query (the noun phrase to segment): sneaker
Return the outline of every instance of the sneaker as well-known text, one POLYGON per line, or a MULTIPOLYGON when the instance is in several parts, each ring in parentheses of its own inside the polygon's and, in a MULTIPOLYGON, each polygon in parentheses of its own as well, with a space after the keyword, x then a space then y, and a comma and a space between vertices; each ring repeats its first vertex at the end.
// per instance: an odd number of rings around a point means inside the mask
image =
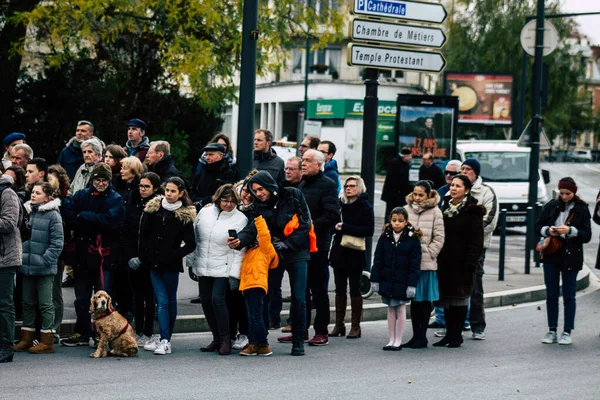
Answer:
POLYGON ((74 287, 74 279, 72 276, 68 276, 68 274, 64 280, 63 279, 62 286, 63 288, 74 287))
POLYGON ((158 335, 154 335, 148 340, 147 340, 146 344, 143 346, 144 350, 151 351, 155 351, 157 348, 160 342, 160 339, 158 335))
POLYGON ((473 332, 472 337, 473 340, 485 340, 486 338, 486 336, 484 332, 473 332))
POLYGON ((75 333, 69 337, 60 341, 60 345, 70 347, 85 346, 89 346, 89 338, 84 338, 81 334, 75 333))
POLYGON ((437 337, 445 337, 446 333, 446 330, 444 329, 439 331, 434 332, 434 336, 437 337))
POLYGON ((293 343, 293 346, 291 351, 291 355, 294 356, 304 356, 305 354, 305 352, 303 344, 299 343, 293 343))
POLYGON ((326 334, 316 334, 313 338, 308 341, 309 346, 319 346, 328 345, 328 335, 326 334))
POLYGON ((258 346, 254 344, 247 344, 240 352, 239 354, 242 356, 256 356, 258 353, 258 346))
POLYGON ((159 343, 154 351, 155 356, 156 355, 162 355, 171 354, 171 344, 168 340, 164 339, 159 343))
POLYGON ((258 348, 258 355, 261 356, 268 356, 272 355, 272 351, 269 345, 259 345, 258 348))
POLYGON ((54 344, 59 344, 60 342, 60 335, 56 333, 54 333, 53 336, 53 340, 54 344))
POLYGON ((99 341, 100 340, 99 337, 90 337, 89 342, 89 346, 95 349, 97 349, 99 341))
POLYGON ((445 328, 445 326, 441 324, 437 321, 434 321, 428 325, 428 328, 438 329, 441 328, 445 328))
POLYGON ((545 335, 541 341, 542 343, 547 344, 557 343, 557 332, 555 331, 548 331, 545 335))
POLYGON ((239 334, 237 338, 232 345, 232 348, 237 350, 242 349, 247 345, 248 345, 249 341, 246 335, 240 334, 239 334))
POLYGON ((471 329, 471 325, 469 323, 465 323, 463 327, 462 331, 470 331, 471 329))
POLYGON ((571 333, 563 332, 561 335, 559 341, 558 339, 558 344, 563 345, 571 345, 572 343, 571 333))
POLYGON ((291 333, 292 331, 292 326, 290 325, 288 325, 284 327, 281 329, 282 334, 283 333, 291 333))
POLYGON ((147 340, 147 337, 143 334, 136 334, 136 342, 138 347, 142 347, 146 344, 147 340))

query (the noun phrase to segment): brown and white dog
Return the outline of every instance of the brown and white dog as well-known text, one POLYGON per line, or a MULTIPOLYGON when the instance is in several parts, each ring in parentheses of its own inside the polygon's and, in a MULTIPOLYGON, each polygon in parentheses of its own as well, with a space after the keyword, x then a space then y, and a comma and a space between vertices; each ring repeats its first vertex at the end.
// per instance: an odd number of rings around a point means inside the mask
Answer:
POLYGON ((99 342, 96 351, 89 357, 98 358, 107 356, 107 345, 110 345, 110 354, 123 357, 131 357, 136 355, 138 351, 138 347, 133 329, 126 319, 113 309, 111 297, 106 292, 101 290, 95 293, 91 299, 90 312, 92 315, 93 325, 96 331, 99 335, 99 342))

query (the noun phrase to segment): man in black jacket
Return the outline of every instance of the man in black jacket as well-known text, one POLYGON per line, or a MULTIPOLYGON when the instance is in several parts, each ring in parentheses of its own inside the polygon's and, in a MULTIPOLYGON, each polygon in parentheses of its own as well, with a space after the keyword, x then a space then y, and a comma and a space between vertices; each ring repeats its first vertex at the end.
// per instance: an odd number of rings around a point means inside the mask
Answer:
MULTIPOLYGON (((329 262, 328 257, 331 239, 331 230, 340 219, 340 207, 336 183, 324 175, 322 171, 325 161, 323 153, 312 149, 306 151, 302 158, 302 166, 303 180, 299 187, 306 199, 311 214, 317 240, 318 251, 311 254, 311 258, 308 264, 308 271, 307 304, 310 304, 311 294, 315 304, 316 312, 314 323, 315 335, 308 343, 313 346, 328 345, 328 332, 327 327, 330 321, 328 289, 329 273, 329 262)), ((307 330, 310 325, 311 317, 310 310, 307 306, 307 330)))
POLYGON ((267 171, 278 184, 283 182, 285 179, 284 162, 271 147, 273 136, 269 130, 263 129, 259 129, 255 131, 254 142, 254 149, 253 168, 262 171, 267 171))
POLYGON ((412 154, 410 149, 403 148, 400 152, 399 156, 390 161, 388 165, 385 180, 382 191, 381 200, 386 202, 385 220, 387 220, 392 209, 396 207, 406 205, 405 197, 411 192, 409 177, 410 163, 412 159, 412 154))
POLYGON ((422 164, 419 170, 419 180, 428 180, 433 182, 432 188, 437 190, 438 189, 446 184, 445 175, 439 166, 434 163, 433 153, 425 153, 422 158, 422 164))
POLYGON ((150 147, 146 155, 145 163, 148 165, 149 172, 153 172, 159 175, 163 184, 171 177, 181 177, 180 173, 174 165, 174 161, 170 153, 170 144, 165 141, 155 141, 150 144, 150 147))
MULTIPOLYGON (((293 345, 291 354, 298 356, 304 355, 304 349, 306 302, 307 263, 310 259, 310 248, 309 233, 311 226, 311 215, 305 199, 299 189, 279 186, 267 171, 260 171, 248 180, 248 190, 255 199, 256 212, 265 219, 272 237, 273 244, 279 255, 279 262, 289 274, 292 298, 291 302, 294 309, 292 327, 293 345), (286 235, 283 230, 293 220, 295 215, 298 220, 298 226, 294 228, 286 235)), ((245 229, 238 233, 239 239, 228 239, 229 248, 240 248, 248 246, 256 241, 257 231, 252 221, 245 229)), ((269 281, 269 294, 272 285, 269 281)))
POLYGON ((225 146, 219 143, 209 143, 202 151, 205 156, 206 164, 199 174, 194 177, 192 187, 192 199, 194 203, 198 203, 203 206, 211 202, 211 198, 219 187, 225 184, 236 182, 238 178, 236 172, 229 167, 229 163, 224 157, 226 151, 225 146))

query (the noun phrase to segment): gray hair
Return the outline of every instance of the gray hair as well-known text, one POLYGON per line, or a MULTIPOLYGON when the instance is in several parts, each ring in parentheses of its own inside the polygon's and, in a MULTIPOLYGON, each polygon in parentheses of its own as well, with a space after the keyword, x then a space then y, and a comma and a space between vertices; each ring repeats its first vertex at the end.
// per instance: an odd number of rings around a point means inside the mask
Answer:
POLYGON ((78 121, 77 126, 78 127, 82 125, 86 125, 89 126, 92 134, 94 133, 95 129, 94 125, 89 121, 85 120, 80 120, 82 121, 78 121))
MULTIPOLYGON (((358 175, 352 175, 345 179, 344 183, 344 187, 348 182, 348 181, 352 180, 356 181, 357 187, 357 196, 359 196, 364 193, 366 192, 366 186, 364 182, 363 178, 358 175)), ((343 202, 347 204, 348 202, 348 198, 345 193, 345 189, 342 189, 342 193, 341 193, 340 197, 343 202)))
POLYGON ((20 151, 18 150, 23 150, 24 154, 25 157, 30 160, 31 159, 35 156, 34 155, 32 148, 28 145, 24 143, 22 144, 20 144, 13 147, 13 152, 20 151))
POLYGON ((302 159, 301 157, 293 156, 295 157, 290 157, 290 158, 286 160, 286 165, 290 162, 296 162, 299 169, 300 168, 301 168, 302 163, 302 159))
POLYGON ((165 156, 170 155, 170 144, 166 141, 158 140, 160 141, 154 141, 150 143, 150 146, 155 146, 154 152, 163 152, 165 156))
POLYGON ((304 156, 312 156, 315 161, 322 167, 325 163, 325 155, 319 151, 312 149, 308 149, 304 154, 304 156))
POLYGON ((457 167, 457 170, 460 171, 462 164, 462 162, 458 160, 450 160, 446 165, 446 167, 451 166, 457 167))
POLYGON ((82 150, 87 147, 91 147, 94 152, 98 155, 102 157, 103 155, 103 147, 99 140, 95 138, 91 138, 82 142, 81 147, 82 150))

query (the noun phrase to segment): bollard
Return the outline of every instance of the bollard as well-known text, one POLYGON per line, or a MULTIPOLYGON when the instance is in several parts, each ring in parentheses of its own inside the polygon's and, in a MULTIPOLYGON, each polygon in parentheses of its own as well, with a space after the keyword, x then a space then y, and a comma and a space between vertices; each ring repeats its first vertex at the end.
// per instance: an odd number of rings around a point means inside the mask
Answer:
MULTIPOLYGON (((530 274, 530 267, 531 249, 535 247, 531 243, 534 239, 533 235, 529 235, 529 229, 526 235, 525 258, 525 269, 524 274, 530 274)), ((533 207, 529 206, 527 208, 527 221, 528 227, 532 223, 534 216, 534 212, 533 207)))
POLYGON ((499 260, 498 281, 504 281, 505 254, 506 240, 506 221, 507 209, 501 209, 499 219, 500 217, 500 241, 499 256, 499 260))
MULTIPOLYGON (((540 269, 540 265, 541 259, 540 257, 542 255, 538 252, 534 250, 535 263, 535 267, 540 269)), ((539 220, 538 219, 541 215, 541 211, 543 207, 543 204, 538 202, 537 205, 536 210, 535 221, 539 220)), ((534 243, 534 247, 540 239, 540 237, 539 233, 534 233, 534 236, 536 240, 534 243)))

